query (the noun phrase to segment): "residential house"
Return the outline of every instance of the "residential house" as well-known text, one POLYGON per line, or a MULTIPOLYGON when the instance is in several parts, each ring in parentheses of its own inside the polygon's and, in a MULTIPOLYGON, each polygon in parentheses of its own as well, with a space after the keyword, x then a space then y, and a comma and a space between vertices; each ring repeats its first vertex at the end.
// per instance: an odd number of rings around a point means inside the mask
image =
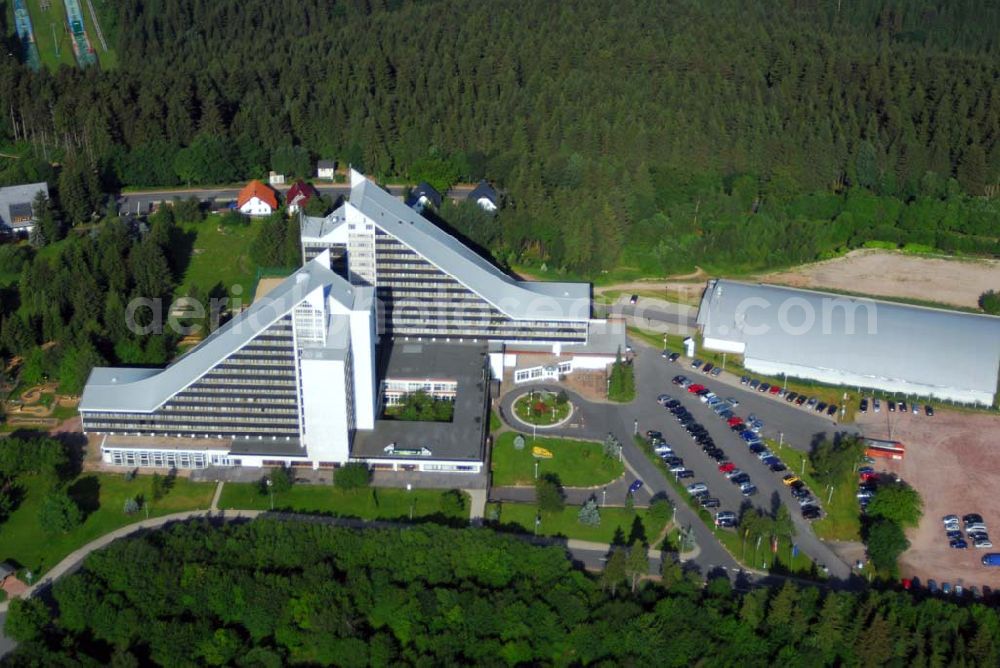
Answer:
POLYGON ((288 211, 292 215, 304 210, 309 201, 315 197, 319 197, 318 191, 309 183, 299 180, 287 191, 285 198, 288 211))
POLYGON ((473 190, 468 195, 467 200, 474 202, 482 209, 488 212, 495 212, 499 206, 499 196, 496 190, 485 180, 481 180, 473 190))
POLYGON ((442 201, 442 196, 435 188, 425 181, 417 185, 411 192, 407 200, 406 204, 417 211, 420 212, 429 206, 436 209, 440 208, 442 201))
POLYGON ((240 191, 237 201, 237 209, 244 214, 254 216, 266 216, 274 212, 278 207, 277 195, 273 189, 255 179, 250 182, 240 191))
POLYGON ((43 182, 0 188, 0 234, 28 235, 34 227, 36 221, 33 209, 33 203, 38 193, 42 193, 47 197, 49 196, 47 184, 43 182))
POLYGON ((336 166, 336 160, 319 160, 317 163, 317 179, 333 180, 335 178, 336 166))

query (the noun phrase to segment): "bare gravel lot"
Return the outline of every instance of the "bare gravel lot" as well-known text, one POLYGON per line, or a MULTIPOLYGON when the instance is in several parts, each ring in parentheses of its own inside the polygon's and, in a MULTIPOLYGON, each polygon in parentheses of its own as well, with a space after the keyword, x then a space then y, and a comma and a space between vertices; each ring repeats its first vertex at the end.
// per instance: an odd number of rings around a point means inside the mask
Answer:
POLYGON ((877 460, 876 468, 896 473, 919 491, 923 499, 924 515, 918 527, 907 532, 912 547, 901 557, 900 568, 902 577, 918 577, 923 584, 930 578, 938 582, 1000 589, 1000 568, 986 568, 979 562, 984 553, 1000 552, 1000 443, 1000 416, 937 409, 935 416, 889 413, 883 400, 882 413, 858 415, 858 423, 869 437, 887 438, 891 421, 892 438, 906 444, 906 457, 901 461, 877 460), (963 515, 974 512, 981 514, 989 529, 995 548, 958 550, 949 547, 941 520, 947 514, 963 515))
POLYGON ((807 288, 840 290, 877 296, 914 299, 976 309, 979 296, 988 289, 1000 290, 1000 260, 965 260, 918 256, 899 252, 876 250, 855 250, 840 258, 805 265, 791 270, 763 275, 757 278, 762 282, 807 288))

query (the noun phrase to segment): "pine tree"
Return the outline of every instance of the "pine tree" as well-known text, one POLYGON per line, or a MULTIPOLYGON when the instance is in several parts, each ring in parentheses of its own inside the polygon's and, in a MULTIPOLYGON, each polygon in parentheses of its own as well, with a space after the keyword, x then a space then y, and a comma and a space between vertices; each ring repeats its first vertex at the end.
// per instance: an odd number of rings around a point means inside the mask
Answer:
POLYGON ((626 567, 627 576, 630 580, 632 593, 636 591, 638 585, 642 578, 648 575, 649 569, 648 553, 644 544, 640 541, 634 541, 629 549, 626 567))
POLYGON ((582 505, 578 513, 578 520, 582 525, 594 527, 599 526, 601 521, 600 512, 595 498, 591 497, 582 505))
POLYGON ((628 564, 626 552, 624 548, 616 547, 611 550, 610 555, 606 562, 601 578, 602 589, 610 591, 613 597, 616 593, 618 585, 628 577, 628 564))

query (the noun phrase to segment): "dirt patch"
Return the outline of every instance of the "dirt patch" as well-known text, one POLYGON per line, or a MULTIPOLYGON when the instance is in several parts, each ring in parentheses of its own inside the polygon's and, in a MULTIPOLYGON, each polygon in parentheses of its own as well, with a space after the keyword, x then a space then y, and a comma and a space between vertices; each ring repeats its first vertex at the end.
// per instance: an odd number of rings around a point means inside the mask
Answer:
POLYGON ((979 295, 988 290, 1000 290, 1000 260, 963 260, 913 255, 900 252, 877 250, 855 250, 840 258, 809 264, 792 270, 758 276, 759 281, 796 287, 839 290, 880 296, 919 300, 971 308, 977 308, 979 295))
POLYGON ((1000 552, 1000 505, 994 496, 1000 488, 1000 460, 996 456, 996 435, 1000 429, 1000 416, 940 410, 934 416, 888 413, 883 405, 883 413, 857 416, 867 436, 887 439, 891 425, 891 437, 906 445, 906 457, 901 461, 879 460, 876 467, 897 474, 920 492, 924 505, 924 515, 918 527, 907 532, 912 547, 901 557, 900 568, 903 577, 917 577, 925 584, 927 579, 969 586, 1000 588, 1000 569, 983 567, 980 560, 984 553, 1000 552), (940 518, 949 514, 981 513, 989 529, 995 548, 958 550, 950 548, 940 518))

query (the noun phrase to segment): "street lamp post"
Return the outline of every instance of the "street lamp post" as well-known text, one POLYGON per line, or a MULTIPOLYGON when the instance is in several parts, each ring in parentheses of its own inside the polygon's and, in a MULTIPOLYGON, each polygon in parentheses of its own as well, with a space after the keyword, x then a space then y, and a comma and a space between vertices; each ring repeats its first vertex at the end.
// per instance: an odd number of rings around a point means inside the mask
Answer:
POLYGON ((534 535, 537 536, 539 528, 541 521, 540 515, 536 514, 535 523, 535 530, 534 535))
POLYGON ((634 421, 634 435, 638 435, 639 432, 638 421, 636 418, 634 421))
POLYGON ((604 487, 602 491, 602 507, 606 507, 606 503, 607 487, 604 487))
POLYGON ((723 362, 722 366, 723 370, 725 370, 726 364, 726 354, 724 351, 722 355, 723 362))
POLYGON ((534 463, 534 478, 538 480, 538 475, 539 463, 537 459, 536 459, 534 463))
POLYGON ((409 518, 412 522, 414 510, 414 501, 413 496, 409 494, 412 490, 412 484, 407 482, 406 489, 410 498, 409 518))
POLYGON ((273 489, 273 484, 272 480, 269 476, 266 480, 266 484, 269 492, 270 500, 270 508, 272 512, 274 510, 273 489))

